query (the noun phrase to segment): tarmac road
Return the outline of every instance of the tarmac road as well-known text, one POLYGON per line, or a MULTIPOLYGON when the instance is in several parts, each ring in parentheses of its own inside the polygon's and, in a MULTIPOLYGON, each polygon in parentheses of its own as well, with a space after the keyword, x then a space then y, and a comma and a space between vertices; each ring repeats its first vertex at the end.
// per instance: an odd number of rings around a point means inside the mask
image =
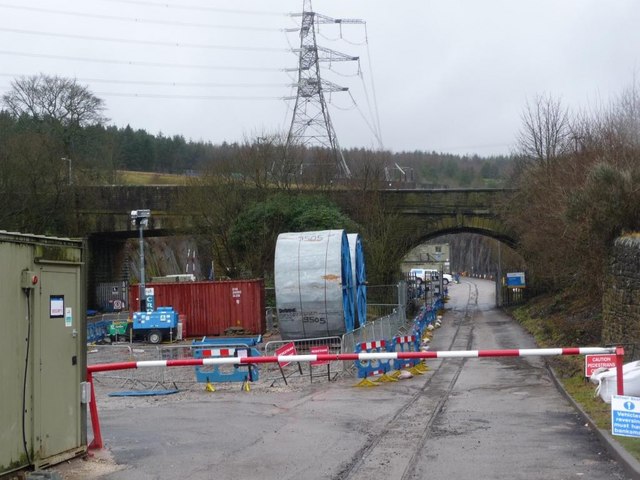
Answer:
MULTIPOLYGON (((335 382, 306 384, 299 388, 255 389, 248 393, 236 389, 207 393, 203 391, 154 398, 98 399, 102 432, 107 449, 86 464, 111 465, 113 469, 95 468, 95 475, 76 469, 77 478, 119 480, 188 478, 193 480, 204 479, 422 479, 631 479, 608 454, 598 438, 556 388, 542 358, 524 358, 438 359, 429 361, 430 373, 410 379, 369 388, 354 388, 355 378, 342 378, 335 382)), ((436 331, 431 350, 534 348, 533 340, 511 319, 493 307, 494 283, 489 281, 465 278, 461 284, 449 286, 450 298, 441 328, 436 331)), ((72 467, 62 474, 69 480, 75 479, 72 467)))

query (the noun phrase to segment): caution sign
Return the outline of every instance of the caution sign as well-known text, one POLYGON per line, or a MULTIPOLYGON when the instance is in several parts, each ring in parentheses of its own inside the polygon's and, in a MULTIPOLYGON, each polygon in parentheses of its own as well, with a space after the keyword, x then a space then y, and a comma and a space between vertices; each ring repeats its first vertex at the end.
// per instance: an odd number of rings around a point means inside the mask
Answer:
MULTIPOLYGON (((282 356, 297 355, 296 347, 294 343, 290 342, 275 350, 276 356, 282 356)), ((292 362, 279 362, 280 367, 288 366, 292 362)))
MULTIPOLYGON (((296 347, 294 342, 290 342, 275 350, 276 356, 282 356, 297 355, 296 347)), ((284 372, 283 367, 289 366, 291 362, 278 362, 279 369, 283 378, 285 385, 288 385, 287 381, 287 377, 284 372)), ((302 368, 300 362, 298 362, 298 370, 301 376, 302 374, 302 368)))
POLYGON ((611 403, 612 415, 612 435, 640 438, 640 398, 636 397, 613 395, 611 403))
POLYGON ((589 355, 585 355, 585 377, 590 377, 597 369, 602 368, 607 368, 607 369, 616 367, 616 354, 591 354, 589 355))
MULTIPOLYGON (((328 354, 329 352, 329 346, 327 345, 323 345, 319 346, 314 346, 310 347, 310 354, 328 354)), ((326 360, 316 360, 309 363, 313 366, 327 364, 330 362, 326 360)))

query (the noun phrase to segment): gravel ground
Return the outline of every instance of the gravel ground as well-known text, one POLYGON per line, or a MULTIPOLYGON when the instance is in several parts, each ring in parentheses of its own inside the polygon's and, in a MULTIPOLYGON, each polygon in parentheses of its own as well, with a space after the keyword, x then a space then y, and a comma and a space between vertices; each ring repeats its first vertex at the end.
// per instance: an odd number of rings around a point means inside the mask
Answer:
MULTIPOLYGON (((192 402, 208 402, 212 396, 234 398, 241 390, 244 395, 262 396, 304 391, 328 382, 326 365, 314 367, 312 383, 308 364, 304 364, 302 376, 296 364, 282 368, 286 378, 286 384, 280 371, 275 365, 260 365, 259 380, 249 383, 249 392, 245 391, 241 383, 224 382, 212 384, 214 391, 208 391, 205 384, 196 382, 194 367, 157 368, 153 367, 94 374, 94 386, 99 412, 118 411, 192 402), (133 391, 155 391, 178 389, 176 394, 148 396, 109 396, 114 393, 133 391)), ((190 350, 191 342, 184 341, 160 346, 138 343, 129 344, 125 342, 102 345, 93 345, 88 348, 88 365, 93 364, 164 359, 191 358, 190 350)), ((91 450, 86 456, 61 463, 50 469, 61 475, 64 480, 89 480, 98 479, 126 468, 116 463, 110 450, 105 448, 98 450, 91 450)), ((347 385, 355 384, 355 371, 344 370, 343 362, 332 362, 330 366, 331 382, 343 382, 347 385)), ((231 373, 233 366, 220 367, 223 373, 231 373)), ((90 442, 93 437, 90 422, 88 418, 89 429, 88 436, 90 442)), ((275 335, 268 340, 280 340, 275 335)))

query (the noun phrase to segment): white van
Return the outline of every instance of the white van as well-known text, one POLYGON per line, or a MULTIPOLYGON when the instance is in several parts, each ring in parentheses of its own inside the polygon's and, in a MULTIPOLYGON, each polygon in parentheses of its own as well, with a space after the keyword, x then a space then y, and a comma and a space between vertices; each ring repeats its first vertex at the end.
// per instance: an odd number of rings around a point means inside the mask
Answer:
POLYGON ((412 268, 409 273, 410 277, 415 277, 417 281, 421 282, 428 281, 439 281, 439 274, 438 270, 432 269, 412 268))
MULTIPOLYGON (((415 277, 416 281, 420 283, 426 281, 439 281, 440 273, 438 270, 430 269, 412 268, 409 273, 410 277, 415 277)), ((444 286, 453 281, 453 277, 449 274, 442 274, 442 279, 444 286)))

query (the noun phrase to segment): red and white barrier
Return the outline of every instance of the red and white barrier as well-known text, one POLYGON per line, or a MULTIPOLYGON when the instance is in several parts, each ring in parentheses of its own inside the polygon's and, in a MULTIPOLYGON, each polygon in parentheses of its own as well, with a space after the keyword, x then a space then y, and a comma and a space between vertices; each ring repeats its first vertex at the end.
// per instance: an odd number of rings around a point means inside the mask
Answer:
POLYGON ((444 351, 394 352, 371 352, 336 354, 308 354, 253 357, 224 357, 193 359, 161 360, 130 362, 124 362, 92 365, 87 368, 88 372, 97 372, 150 367, 169 367, 228 364, 249 364, 303 362, 332 361, 349 361, 372 360, 403 359, 462 358, 505 357, 548 356, 571 355, 604 354, 616 353, 616 347, 588 347, 584 348, 564 348, 530 349, 444 351))
POLYGON ((88 448, 102 448, 103 444, 100 429, 92 377, 94 373, 99 372, 152 367, 177 367, 206 365, 305 362, 349 361, 370 360, 407 359, 460 358, 509 357, 544 356, 602 354, 616 354, 617 384, 617 395, 624 395, 622 367, 624 355, 623 347, 576 347, 569 348, 523 349, 489 350, 395 352, 385 352, 329 354, 282 355, 257 357, 227 357, 126 362, 92 365, 87 367, 87 380, 90 384, 91 392, 90 409, 94 438, 88 448))

